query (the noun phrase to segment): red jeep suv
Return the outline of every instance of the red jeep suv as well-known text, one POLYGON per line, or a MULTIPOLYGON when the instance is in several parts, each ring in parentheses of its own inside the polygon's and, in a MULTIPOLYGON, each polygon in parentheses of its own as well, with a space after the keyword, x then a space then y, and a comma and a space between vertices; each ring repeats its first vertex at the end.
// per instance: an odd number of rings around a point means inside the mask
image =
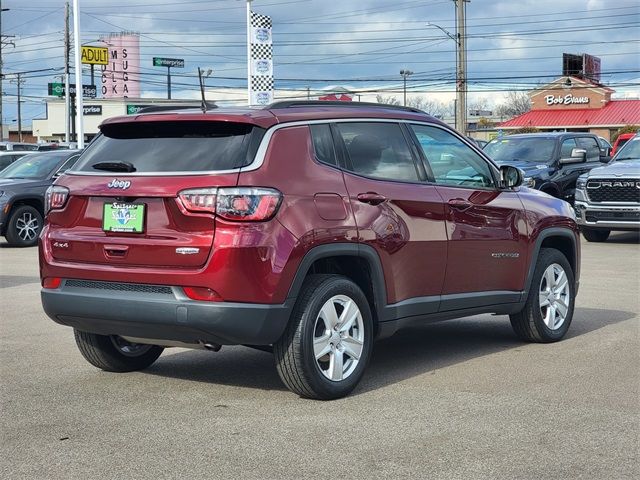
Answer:
POLYGON ((420 110, 373 104, 334 104, 327 102, 280 102, 263 109, 216 109, 209 111, 158 112, 108 119, 73 169, 57 180, 47 193, 47 221, 39 245, 43 308, 55 322, 73 327, 78 348, 87 361, 101 369, 117 373, 148 368, 167 346, 218 350, 223 345, 244 345, 273 350, 279 374, 288 388, 305 398, 330 399, 347 395, 359 382, 371 355, 374 339, 389 336, 403 326, 485 313, 509 315, 516 334, 526 341, 553 342, 564 337, 572 320, 580 267, 579 232, 569 203, 521 186, 522 171, 510 166, 498 167, 465 137, 420 110))

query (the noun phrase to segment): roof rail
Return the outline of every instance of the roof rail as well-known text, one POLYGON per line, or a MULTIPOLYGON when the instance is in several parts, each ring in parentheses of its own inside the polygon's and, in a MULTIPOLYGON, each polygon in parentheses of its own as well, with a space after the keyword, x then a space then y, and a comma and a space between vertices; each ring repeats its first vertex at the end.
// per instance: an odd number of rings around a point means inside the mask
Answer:
POLYGON ((389 109, 406 111, 416 113, 426 114, 426 112, 417 108, 395 105, 370 102, 356 102, 334 101, 310 100, 278 101, 264 107, 265 110, 277 109, 281 109, 301 107, 316 106, 346 107, 351 108, 363 107, 389 109))
MULTIPOLYGON (((160 112, 181 110, 192 109, 200 109, 203 103, 199 101, 198 102, 177 104, 175 105, 154 105, 146 106, 140 109, 136 114, 145 113, 155 113, 160 112)), ((219 108, 214 102, 206 101, 207 110, 212 109, 219 108)))

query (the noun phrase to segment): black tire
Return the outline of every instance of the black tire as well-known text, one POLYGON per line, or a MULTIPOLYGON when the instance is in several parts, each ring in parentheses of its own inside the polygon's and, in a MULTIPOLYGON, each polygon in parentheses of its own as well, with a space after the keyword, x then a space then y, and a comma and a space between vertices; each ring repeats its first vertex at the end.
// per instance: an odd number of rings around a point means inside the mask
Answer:
POLYGON ((600 229, 591 229, 585 228, 581 230, 585 239, 589 242, 603 242, 607 240, 610 234, 610 230, 600 229))
POLYGON ((5 237, 7 241, 11 246, 20 247, 27 247, 37 245, 38 238, 43 226, 43 219, 41 214, 33 206, 24 205, 16 208, 11 214, 8 223, 5 237), (32 228, 25 228, 25 222, 32 228))
POLYGON ((530 342, 547 343, 559 341, 565 336, 571 323, 574 310, 575 298, 575 286, 574 275, 568 260, 560 251, 550 248, 540 250, 525 306, 521 312, 510 315, 511 324, 516 334, 520 339, 530 342), (543 319, 539 297, 542 278, 547 268, 553 264, 560 265, 566 274, 570 295, 569 303, 565 320, 557 329, 553 330, 546 325, 543 319))
POLYGON ((360 288, 346 277, 338 275, 310 275, 305 281, 303 285, 286 330, 280 340, 274 344, 274 353, 278 372, 284 384, 293 392, 302 397, 321 400, 337 399, 348 395, 356 386, 362 377, 371 354, 373 339, 373 322, 369 303, 360 288), (332 381, 324 375, 316 359, 313 345, 317 319, 321 309, 330 299, 338 295, 343 295, 354 301, 360 311, 364 333, 361 353, 354 370, 345 379, 332 381))
POLYGON ((91 364, 96 367, 109 372, 130 372, 145 369, 155 362, 162 352, 164 348, 154 345, 148 345, 132 344, 116 336, 106 336, 74 330, 76 343, 83 357, 91 364), (127 348, 131 351, 126 352, 127 348))

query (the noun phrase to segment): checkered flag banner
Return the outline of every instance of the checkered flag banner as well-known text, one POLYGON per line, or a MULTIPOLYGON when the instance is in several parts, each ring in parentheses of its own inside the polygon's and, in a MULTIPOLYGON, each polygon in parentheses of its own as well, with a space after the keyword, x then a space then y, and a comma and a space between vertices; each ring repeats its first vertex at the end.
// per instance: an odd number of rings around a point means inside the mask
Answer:
POLYGON ((270 17, 250 11, 250 48, 249 71, 250 78, 249 95, 249 101, 251 105, 265 105, 273 102, 273 58, 272 35, 272 22, 270 17))

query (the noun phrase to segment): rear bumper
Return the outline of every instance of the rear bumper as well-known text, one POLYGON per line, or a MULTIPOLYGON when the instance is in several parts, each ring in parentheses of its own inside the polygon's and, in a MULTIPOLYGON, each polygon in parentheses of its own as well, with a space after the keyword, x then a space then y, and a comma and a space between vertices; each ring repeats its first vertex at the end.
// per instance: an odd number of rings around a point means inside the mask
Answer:
POLYGON ((43 307, 48 316, 58 323, 91 333, 182 342, 191 344, 214 343, 229 345, 237 344, 268 345, 277 341, 286 327, 291 309, 291 304, 272 305, 222 302, 204 302, 189 300, 179 288, 142 286, 137 290, 123 290, 122 285, 134 285, 105 282, 88 282, 85 287, 81 281, 69 286, 68 281, 64 281, 58 289, 42 289, 41 296, 43 307))

